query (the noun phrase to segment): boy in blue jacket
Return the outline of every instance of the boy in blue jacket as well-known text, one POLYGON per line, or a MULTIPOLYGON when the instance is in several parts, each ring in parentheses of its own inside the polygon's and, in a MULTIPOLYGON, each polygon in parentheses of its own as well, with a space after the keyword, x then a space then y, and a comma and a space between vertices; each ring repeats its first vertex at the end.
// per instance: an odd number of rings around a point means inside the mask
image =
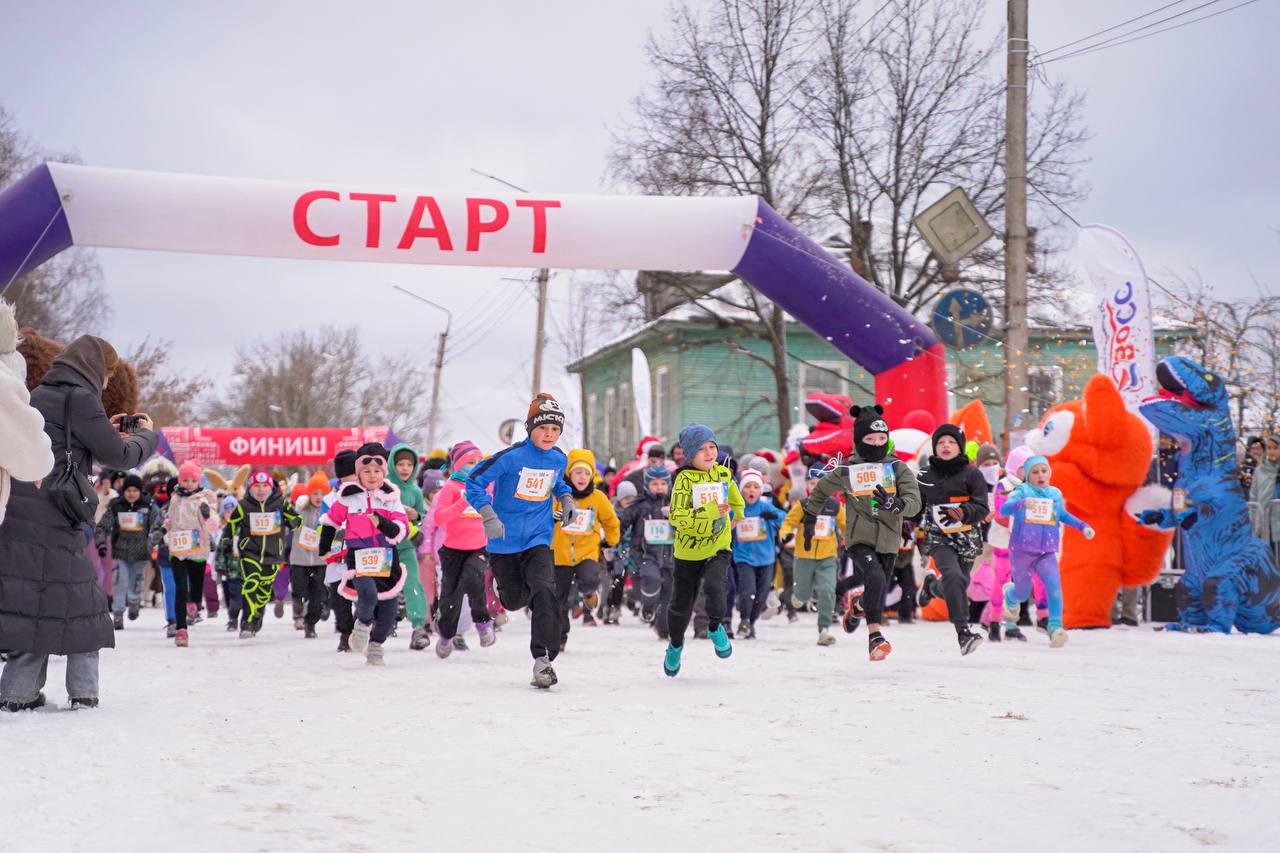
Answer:
POLYGON ((1003 618, 1006 630, 1016 625, 1021 602, 1027 599, 1031 591, 1033 571, 1040 579, 1046 591, 1049 614, 1048 628, 1053 649, 1066 644, 1067 634, 1062 625, 1063 602, 1057 556, 1060 537, 1060 524, 1065 523, 1082 532, 1086 538, 1092 539, 1095 530, 1067 510, 1061 491, 1050 485, 1051 468, 1045 456, 1032 456, 1023 464, 1024 479, 1000 508, 1000 515, 1011 519, 1010 559, 1012 580, 1003 586, 1003 618))
POLYGON ((759 471, 749 468, 742 471, 739 478, 739 489, 745 503, 744 517, 735 524, 732 549, 737 578, 738 600, 740 619, 737 637, 744 639, 756 638, 755 625, 765 607, 775 572, 776 540, 784 515, 768 498, 763 496, 764 488, 763 476, 759 471))
POLYGON ((563 430, 565 416, 558 402, 549 394, 539 392, 529 407, 526 423, 529 437, 477 464, 466 480, 466 500, 484 519, 487 548, 499 598, 508 612, 528 607, 532 610, 531 653, 534 659, 532 686, 547 690, 559 681, 551 663, 558 654, 561 630, 554 586, 554 562, 551 543, 555 523, 552 496, 560 501, 562 523, 571 524, 576 511, 570 486, 563 478, 568 456, 555 446, 563 430), (493 483, 493 498, 485 490, 493 483))

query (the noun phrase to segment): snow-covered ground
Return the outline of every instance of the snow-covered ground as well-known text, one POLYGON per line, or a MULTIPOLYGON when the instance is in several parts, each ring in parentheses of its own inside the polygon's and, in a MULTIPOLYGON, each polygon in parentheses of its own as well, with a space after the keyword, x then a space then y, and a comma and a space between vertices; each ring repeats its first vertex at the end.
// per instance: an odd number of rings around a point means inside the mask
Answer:
MULTIPOLYGON (((407 650, 407 630, 391 641, 385 668, 371 668, 355 655, 337 656, 328 626, 311 642, 271 615, 261 636, 245 643, 211 622, 197 625, 185 651, 164 638, 157 611, 146 610, 102 657, 103 706, 93 711, 52 710, 0 716, 0 846, 5 850, 427 851, 570 850, 895 850, 1274 850, 1280 848, 1280 638, 1164 635, 1145 629, 1073 633, 1067 647, 1052 651, 1041 634, 1025 644, 988 644, 962 660, 949 627, 925 623, 888 629, 896 650, 884 664, 868 663, 863 630, 828 649, 817 648, 813 623, 763 622, 758 640, 737 642, 731 660, 717 660, 708 642, 690 640, 681 676, 668 680, 660 670, 662 644, 627 615, 621 627, 576 628, 557 666, 562 683, 548 694, 529 687, 528 622, 520 615, 499 636, 499 644, 438 661, 433 653, 407 650)), ((63 665, 55 658, 46 694, 64 707, 63 665)))

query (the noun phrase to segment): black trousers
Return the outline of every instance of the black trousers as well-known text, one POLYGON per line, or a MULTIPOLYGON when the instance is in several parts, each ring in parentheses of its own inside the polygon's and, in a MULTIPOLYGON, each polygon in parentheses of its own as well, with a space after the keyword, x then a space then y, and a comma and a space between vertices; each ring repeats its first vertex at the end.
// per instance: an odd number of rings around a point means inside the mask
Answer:
POLYGON ((898 615, 900 620, 908 620, 913 618, 915 613, 917 588, 914 568, 912 560, 912 552, 899 552, 895 560, 892 576, 892 580, 897 583, 901 591, 901 596, 898 606, 898 615))
POLYGON ((715 631, 725 619, 728 606, 727 591, 727 577, 732 558, 730 551, 721 551, 704 560, 688 561, 677 558, 675 562, 673 591, 668 611, 668 618, 671 646, 681 647, 692 614, 694 602, 700 587, 705 587, 705 598, 709 631, 715 631))
POLYGON ((300 566, 290 564, 290 587, 295 616, 305 609, 305 624, 313 627, 320 621, 324 601, 328 594, 324 585, 325 566, 300 566))
POLYGON ((555 566, 555 593, 558 604, 558 618, 560 642, 566 642, 571 628, 570 607, 570 595, 575 581, 579 592, 584 597, 598 589, 600 582, 600 564, 594 560, 586 560, 574 566, 555 566))
POLYGON ((964 560, 949 545, 941 544, 934 548, 930 554, 941 575, 944 597, 947 603, 949 618, 958 632, 967 628, 969 616, 969 605, 967 593, 972 567, 972 560, 964 560))
POLYGON ((783 548, 778 556, 782 567, 783 577, 783 587, 781 595, 785 610, 789 614, 795 614, 795 609, 792 602, 794 587, 794 562, 795 556, 792 550, 783 548))
POLYGON ((862 605, 865 612, 865 620, 868 625, 879 624, 883 621, 883 611, 888 581, 893 572, 897 556, 896 552, 888 554, 877 553, 871 546, 859 543, 850 547, 847 553, 852 563, 855 577, 861 580, 864 588, 862 596, 862 605))
POLYGON ((330 606, 334 617, 335 627, 338 633, 349 636, 354 627, 354 617, 353 602, 345 598, 338 593, 339 582, 328 584, 330 606))
POLYGON ((484 550, 462 550, 441 546, 439 553, 441 576, 441 585, 437 602, 439 610, 436 624, 441 637, 450 639, 456 634, 463 596, 467 597, 473 622, 480 625, 491 618, 486 608, 485 571, 488 565, 484 550))
POLYGON ((500 601, 507 610, 516 611, 528 606, 532 612, 532 625, 530 647, 531 654, 535 659, 545 656, 552 661, 558 656, 560 631, 554 583, 554 562, 551 547, 539 545, 521 552, 506 554, 490 554, 489 559, 500 601))
POLYGON ((175 619, 178 630, 188 628, 187 607, 188 603, 195 603, 198 607, 203 598, 203 590, 206 562, 202 560, 178 559, 171 559, 170 563, 175 585, 175 619))

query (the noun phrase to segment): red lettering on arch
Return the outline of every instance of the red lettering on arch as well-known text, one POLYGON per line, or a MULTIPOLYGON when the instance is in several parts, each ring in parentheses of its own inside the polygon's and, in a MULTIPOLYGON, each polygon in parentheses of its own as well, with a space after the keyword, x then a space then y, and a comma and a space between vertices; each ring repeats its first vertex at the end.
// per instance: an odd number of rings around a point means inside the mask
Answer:
POLYGON ((453 251, 452 242, 439 206, 432 196, 418 196, 416 200, 402 236, 397 246, 398 249, 410 249, 417 238, 431 238, 437 240, 440 251, 453 251), (432 227, 423 227, 422 222, 424 212, 430 217, 432 227))
POLYGON ((396 196, 392 194, 362 193, 350 193, 349 198, 354 201, 365 201, 367 206, 367 223, 366 244, 367 248, 378 248, 380 241, 380 208, 382 203, 396 201, 396 196))
POLYGON ((320 199, 340 201, 340 194, 333 191, 317 190, 304 193, 296 200, 293 212, 293 226, 298 237, 308 244, 318 246, 334 246, 339 244, 341 235, 318 235, 310 228, 307 217, 311 204, 320 199))
POLYGON ((479 250, 480 233, 491 233, 501 230, 509 222, 509 210, 503 202, 494 199, 474 198, 467 198, 467 242, 466 251, 475 252, 479 250), (494 212, 494 219, 487 221, 482 221, 480 211, 482 207, 487 207, 494 212))
POLYGON ((532 207, 534 228, 532 249, 532 253, 545 253, 546 249, 547 229, 546 209, 551 208, 558 208, 562 205, 559 201, 547 200, 516 200, 516 207, 532 207))

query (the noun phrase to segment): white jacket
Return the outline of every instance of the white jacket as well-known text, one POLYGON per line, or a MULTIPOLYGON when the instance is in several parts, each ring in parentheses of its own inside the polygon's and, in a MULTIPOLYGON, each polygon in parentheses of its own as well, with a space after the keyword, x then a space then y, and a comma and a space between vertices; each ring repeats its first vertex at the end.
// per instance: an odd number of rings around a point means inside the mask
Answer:
POLYGON ((50 475, 55 463, 42 415, 30 405, 30 396, 25 384, 26 370, 25 360, 16 350, 18 339, 18 326, 11 306, 0 299, 0 436, 4 437, 0 442, 0 524, 4 520, 11 478, 32 482, 50 475))

